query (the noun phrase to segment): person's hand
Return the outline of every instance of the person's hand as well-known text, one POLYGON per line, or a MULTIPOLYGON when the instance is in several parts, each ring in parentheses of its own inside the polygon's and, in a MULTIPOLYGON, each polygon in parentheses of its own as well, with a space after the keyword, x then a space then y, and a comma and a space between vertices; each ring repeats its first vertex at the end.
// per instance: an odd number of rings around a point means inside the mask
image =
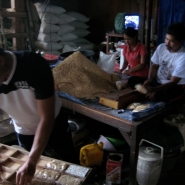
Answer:
POLYGON ((0 167, 0 181, 3 181, 4 180, 3 176, 3 172, 1 164, 0 167))
POLYGON ((151 92, 153 93, 147 93, 146 96, 150 101, 156 101, 156 92, 151 92))
POLYGON ((148 85, 144 85, 144 86, 147 90, 148 93, 152 93, 156 91, 156 88, 148 85))
POLYGON ((151 101, 156 101, 156 88, 148 85, 143 86, 147 89, 147 92, 146 97, 151 101))
POLYGON ((16 177, 16 185, 26 185, 31 182, 32 179, 35 173, 36 167, 36 163, 34 162, 26 161, 19 169, 17 172, 16 177))
POLYGON ((144 88, 145 86, 149 86, 152 82, 152 80, 148 79, 143 83, 144 88))
POLYGON ((129 75, 130 73, 130 71, 129 70, 125 70, 121 73, 124 75, 129 75))

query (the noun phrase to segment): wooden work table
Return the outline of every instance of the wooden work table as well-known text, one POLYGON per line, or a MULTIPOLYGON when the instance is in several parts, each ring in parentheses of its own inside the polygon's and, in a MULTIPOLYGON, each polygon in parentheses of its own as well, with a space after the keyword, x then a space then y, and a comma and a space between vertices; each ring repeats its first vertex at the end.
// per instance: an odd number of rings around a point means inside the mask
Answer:
POLYGON ((136 185, 137 181, 136 179, 137 165, 138 154, 139 144, 142 138, 143 134, 146 130, 152 124, 154 124, 161 119, 162 119, 171 113, 175 110, 176 110, 179 105, 177 104, 170 105, 160 111, 141 120, 136 122, 132 122, 119 117, 112 113, 110 109, 105 111, 101 110, 97 110, 93 108, 90 106, 82 105, 67 99, 61 98, 62 104, 65 108, 72 110, 81 114, 85 116, 89 117, 93 119, 109 125, 118 129, 129 145, 130 147, 130 168, 129 185, 136 185))

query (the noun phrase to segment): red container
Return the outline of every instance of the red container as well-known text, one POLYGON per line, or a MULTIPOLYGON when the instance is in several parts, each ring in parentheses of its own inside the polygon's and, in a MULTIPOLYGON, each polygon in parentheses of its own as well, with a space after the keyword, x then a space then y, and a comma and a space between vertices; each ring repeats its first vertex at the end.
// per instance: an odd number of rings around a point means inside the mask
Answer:
POLYGON ((106 166, 106 185, 117 184, 121 184, 121 174, 122 168, 123 154, 114 153, 110 153, 108 157, 107 163, 106 166))

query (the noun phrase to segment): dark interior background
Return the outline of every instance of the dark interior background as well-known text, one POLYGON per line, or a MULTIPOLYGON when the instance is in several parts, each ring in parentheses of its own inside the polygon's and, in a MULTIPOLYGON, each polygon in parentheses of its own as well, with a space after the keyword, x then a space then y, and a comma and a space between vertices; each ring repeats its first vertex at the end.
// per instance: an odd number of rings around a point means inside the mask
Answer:
MULTIPOLYGON (((104 40, 105 38, 105 34, 110 31, 114 30, 114 21, 117 14, 117 13, 121 12, 132 13, 140 13, 141 5, 140 6, 141 2, 139 4, 139 0, 86 0, 59 0, 61 1, 55 0, 50 0, 49 2, 50 4, 63 7, 66 11, 76 11, 86 16, 91 19, 85 24, 88 24, 89 26, 88 30, 91 32, 88 36, 87 39, 96 44, 98 44, 104 40)), ((37 2, 41 2, 43 3, 47 1, 39 0, 32 0, 33 3, 37 2)), ((143 3, 144 1, 142 0, 142 10, 143 8, 143 3)))
MULTIPOLYGON (((63 7, 67 11, 76 11, 90 18, 90 20, 85 24, 88 24, 90 33, 86 38, 93 43, 98 44, 105 40, 105 36, 107 32, 111 32, 115 29, 114 24, 115 18, 117 14, 122 12, 129 13, 135 13, 140 15, 139 40, 143 43, 149 48, 149 42, 153 39, 157 39, 155 43, 159 44, 164 41, 165 32, 167 27, 173 22, 185 22, 185 0, 128 0, 68 0, 30 0, 34 3, 37 2, 46 3, 54 5, 63 7), (151 19, 153 19, 153 34, 157 37, 151 38, 151 20, 151 19)), ((0 7, 6 7, 6 3, 8 8, 11 1, 7 0, 5 1, 0 1, 0 7)))

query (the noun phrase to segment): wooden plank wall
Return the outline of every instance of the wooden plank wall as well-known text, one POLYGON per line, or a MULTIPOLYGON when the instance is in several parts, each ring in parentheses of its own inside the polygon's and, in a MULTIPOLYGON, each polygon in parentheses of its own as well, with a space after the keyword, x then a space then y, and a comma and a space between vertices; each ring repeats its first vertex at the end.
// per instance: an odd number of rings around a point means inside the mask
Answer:
MULTIPOLYGON (((90 27, 89 29, 91 32, 88 37, 91 42, 93 42, 97 44, 105 40, 105 36, 106 32, 114 30, 114 21, 117 14, 117 13, 121 12, 134 13, 139 13, 141 16, 141 24, 145 23, 144 22, 145 0, 140 0, 140 4, 138 0, 100 0, 77 0, 78 2, 78 11, 83 14, 90 18, 90 20, 88 23, 90 27)), ((143 28, 143 25, 140 26, 143 28)), ((143 34, 143 31, 140 33, 143 34)))
MULTIPOLYGON (((147 0, 92 0, 63 0, 59 1, 55 0, 51 0, 50 3, 54 5, 63 7, 64 8, 68 10, 66 11, 77 11, 90 18, 90 21, 86 23, 90 26, 89 27, 88 29, 91 33, 87 36, 87 39, 96 44, 98 44, 105 40, 105 36, 107 32, 110 32, 115 29, 114 26, 114 21, 117 14, 117 13, 121 12, 132 13, 139 13, 140 17, 139 36, 139 40, 143 43, 148 44, 148 40, 147 42, 146 40, 148 36, 147 34, 147 30, 149 35, 149 33, 148 26, 147 28, 146 24, 150 23, 146 21, 147 15, 146 6, 147 8, 147 0)), ((19 3, 22 0, 11 0, 12 5, 13 7, 13 2, 19 3)), ((17 6, 17 8, 21 8, 24 6, 20 5, 22 6, 17 6)), ((156 0, 152 0, 153 2, 158 1, 156 0)))

